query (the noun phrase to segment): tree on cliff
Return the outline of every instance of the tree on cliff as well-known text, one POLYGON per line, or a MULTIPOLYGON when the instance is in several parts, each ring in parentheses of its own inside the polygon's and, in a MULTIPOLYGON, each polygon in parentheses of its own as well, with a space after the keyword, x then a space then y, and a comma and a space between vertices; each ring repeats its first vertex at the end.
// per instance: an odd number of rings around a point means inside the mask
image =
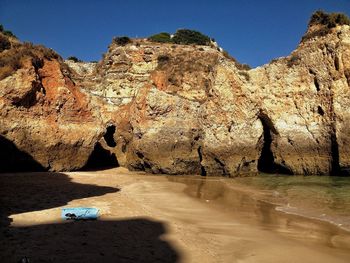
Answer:
POLYGON ((321 10, 317 10, 319 11, 314 12, 311 17, 309 22, 309 26, 318 25, 323 25, 329 27, 327 28, 332 28, 336 26, 337 25, 350 25, 350 20, 348 16, 342 13, 327 13, 321 10))
POLYGON ((16 37, 11 31, 7 30, 6 31, 1 23, 0 25, 0 32, 9 37, 13 37, 16 38, 16 37))
POLYGON ((74 62, 81 62, 83 61, 74 56, 71 56, 66 59, 69 60, 70 60, 74 62))
POLYGON ((181 29, 177 30, 172 39, 174 43, 179 44, 184 44, 188 45, 189 44, 206 45, 210 45, 210 41, 211 42, 209 37, 199 32, 194 30, 184 29, 181 29))
POLYGON ((164 32, 157 34, 153 35, 148 38, 150 41, 162 43, 171 43, 187 45, 195 44, 196 45, 210 45, 211 43, 211 39, 207 36, 198 31, 187 29, 180 29, 176 31, 176 32, 172 37, 168 32, 164 32))
POLYGON ((166 32, 163 32, 156 34, 149 37, 148 40, 155 42, 162 43, 172 43, 172 39, 170 34, 166 32))
POLYGON ((321 10, 317 10, 319 11, 314 12, 311 17, 308 25, 309 29, 307 33, 302 37, 302 42, 306 41, 315 37, 320 37, 325 36, 330 33, 332 28, 336 27, 338 25, 350 25, 350 20, 348 16, 342 13, 327 13, 321 10), (314 28, 315 25, 316 30, 310 30, 310 28, 314 28))

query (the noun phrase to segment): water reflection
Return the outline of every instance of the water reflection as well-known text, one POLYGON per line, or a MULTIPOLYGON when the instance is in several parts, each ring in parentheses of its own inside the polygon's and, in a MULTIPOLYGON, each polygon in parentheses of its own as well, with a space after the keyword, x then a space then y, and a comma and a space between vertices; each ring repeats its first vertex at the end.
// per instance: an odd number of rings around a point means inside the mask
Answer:
MULTIPOLYGON (((346 217, 350 221, 350 177, 318 176, 295 176, 291 177, 270 175, 264 175, 259 177, 249 178, 240 178, 234 179, 234 181, 258 189, 268 190, 277 192, 280 196, 286 199, 290 206, 297 207, 307 210, 313 210, 315 216, 325 214, 335 217, 346 217)), ((342 221, 346 220, 346 218, 342 218, 342 221)))
MULTIPOLYGON (((304 242, 306 237, 313 242, 320 243, 329 247, 335 247, 343 249, 350 249, 349 237, 349 233, 330 223, 308 218, 301 216, 288 214, 276 211, 276 205, 272 204, 273 202, 283 204, 287 207, 291 207, 291 197, 297 199, 301 203, 306 196, 310 198, 313 196, 317 198, 320 194, 326 194, 329 203, 328 206, 337 209, 343 208, 348 204, 341 204, 344 200, 343 194, 338 192, 334 189, 330 189, 331 185, 337 184, 337 188, 345 188, 342 184, 344 178, 335 180, 328 178, 309 178, 276 177, 261 177, 232 179, 171 176, 167 179, 173 182, 182 183, 186 185, 184 192, 188 195, 216 208, 231 214, 233 219, 260 226, 260 228, 276 232, 281 234, 304 242), (239 188, 244 185, 252 187, 249 192, 245 187, 239 188), (263 191, 256 191, 253 189, 258 189, 263 191)), ((317 206, 320 206, 323 201, 318 202, 317 206)))

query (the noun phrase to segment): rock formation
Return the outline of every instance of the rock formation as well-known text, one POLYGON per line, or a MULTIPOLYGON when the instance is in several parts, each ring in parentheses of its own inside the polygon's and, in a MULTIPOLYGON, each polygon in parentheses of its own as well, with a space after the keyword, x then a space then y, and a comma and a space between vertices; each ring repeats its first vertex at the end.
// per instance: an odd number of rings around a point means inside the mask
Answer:
POLYGON ((0 81, 1 104, 0 135, 15 144, 19 150, 27 153, 44 168, 56 171, 78 169, 84 166, 89 159, 100 158, 102 153, 112 161, 105 163, 118 163, 131 169, 143 170, 154 173, 218 175, 230 176, 254 174, 259 171, 293 174, 336 174, 350 166, 350 141, 349 137, 350 111, 347 106, 350 102, 350 28, 347 24, 328 29, 327 34, 315 34, 315 26, 311 26, 297 48, 290 56, 277 59, 266 65, 249 70, 244 69, 234 60, 212 47, 153 43, 143 39, 136 39, 122 46, 113 41, 100 63, 67 62, 68 69, 60 59, 44 59, 40 69, 28 63, 11 75, 0 81))
POLYGON ((33 166, 27 167, 31 157, 36 164, 35 167, 56 171, 77 169, 84 166, 97 141, 103 136, 104 128, 100 119, 91 109, 90 98, 85 94, 70 80, 67 69, 59 57, 45 57, 44 52, 50 52, 50 50, 26 44, 14 47, 12 49, 3 51, 0 59, 4 60, 7 56, 11 58, 7 64, 16 63, 21 63, 21 68, 17 70, 11 75, 0 80, 0 144, 1 150, 0 171, 7 171, 30 170, 33 166), (12 61, 17 59, 13 52, 20 54, 17 61, 12 61))

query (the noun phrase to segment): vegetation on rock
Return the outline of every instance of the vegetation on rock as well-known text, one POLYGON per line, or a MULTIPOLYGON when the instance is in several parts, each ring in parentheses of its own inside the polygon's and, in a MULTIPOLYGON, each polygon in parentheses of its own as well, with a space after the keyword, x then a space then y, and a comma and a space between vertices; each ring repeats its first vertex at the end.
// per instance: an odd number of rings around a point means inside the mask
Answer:
POLYGON ((210 45, 211 43, 211 39, 207 36, 198 31, 186 29, 180 29, 176 31, 176 32, 172 37, 168 32, 164 32, 157 34, 153 35, 148 38, 150 41, 162 43, 171 43, 187 45, 192 45, 190 44, 199 45, 210 45))
POLYGON ((194 30, 184 29, 181 29, 177 30, 172 39, 173 43, 180 44, 191 45, 189 44, 204 45, 210 45, 211 42, 209 37, 199 32, 194 30))
MULTIPOLYGON (((150 36, 148 39, 153 42, 164 43, 171 43, 187 45, 203 45, 210 46, 214 47, 212 43, 216 41, 213 38, 211 39, 207 36, 197 31, 186 29, 181 29, 176 31, 176 32, 172 37, 168 32, 164 32, 150 36)), ((247 64, 241 64, 226 51, 223 49, 222 53, 225 57, 233 61, 238 69, 243 70, 249 70, 252 68, 247 64)), ((160 65, 164 65, 169 59, 165 59, 165 56, 158 56, 158 61, 160 65)), ((199 51, 204 51, 204 49, 200 47, 199 51)), ((217 47, 218 51, 221 50, 217 47)))
POLYGON ((118 45, 124 46, 125 45, 129 43, 131 43, 131 39, 130 38, 126 36, 121 36, 123 37, 117 37, 113 38, 113 42, 117 44, 118 45))
POLYGON ((309 27, 318 26, 320 27, 317 30, 311 31, 302 37, 302 42, 315 37, 320 37, 325 36, 330 33, 332 28, 336 27, 338 25, 350 25, 350 20, 348 16, 342 13, 327 13, 321 10, 317 10, 319 11, 314 12, 311 17, 308 25, 309 27))
POLYGON ((9 37, 13 37, 16 38, 16 37, 11 31, 7 30, 4 29, 3 25, 0 24, 0 32, 9 37))
POLYGON ((251 69, 250 65, 246 64, 242 64, 240 63, 225 50, 223 50, 222 53, 224 56, 226 58, 234 62, 236 67, 240 70, 249 70, 251 69))
POLYGON ((32 64, 35 68, 41 67, 43 63, 42 62, 43 59, 49 59, 47 60, 55 59, 59 59, 60 57, 56 52, 51 49, 45 47, 41 45, 34 45, 28 42, 24 42, 26 43, 16 45, 16 46, 10 49, 4 54, 0 55, 0 80, 1 80, 13 74, 16 70, 20 69, 25 61, 30 60, 32 64))
POLYGON ((301 57, 297 54, 292 54, 288 60, 287 61, 287 66, 290 68, 299 64, 300 63, 301 57))
POLYGON ((2 34, 0 34, 0 52, 5 51, 3 50, 9 49, 11 48, 11 44, 7 37, 6 37, 2 34))
POLYGON ((309 22, 309 26, 318 25, 322 25, 331 28, 335 27, 337 25, 350 25, 350 20, 348 16, 342 13, 327 13, 321 10, 317 10, 319 11, 314 12, 311 17, 309 22))
POLYGON ((69 60, 70 60, 74 62, 81 62, 83 61, 74 56, 71 56, 66 59, 69 60))
POLYGON ((161 33, 150 36, 148 39, 149 40, 153 42, 164 43, 172 43, 171 35, 169 33, 165 32, 161 32, 161 33))

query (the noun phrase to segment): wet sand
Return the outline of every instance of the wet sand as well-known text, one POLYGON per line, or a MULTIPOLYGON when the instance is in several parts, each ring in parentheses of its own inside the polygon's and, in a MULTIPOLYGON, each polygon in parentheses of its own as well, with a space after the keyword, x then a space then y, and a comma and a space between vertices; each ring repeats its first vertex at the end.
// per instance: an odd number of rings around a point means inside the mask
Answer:
POLYGON ((0 250, 1 262, 16 262, 26 255, 33 262, 318 262, 350 262, 350 234, 328 223, 276 211, 274 206, 259 199, 259 193, 247 188, 228 187, 216 178, 152 176, 128 171, 122 168, 93 172, 5 174, 0 175, 1 226, 0 250), (95 221, 61 221, 60 216, 60 208, 77 206, 96 207, 100 209, 100 219, 95 221))

